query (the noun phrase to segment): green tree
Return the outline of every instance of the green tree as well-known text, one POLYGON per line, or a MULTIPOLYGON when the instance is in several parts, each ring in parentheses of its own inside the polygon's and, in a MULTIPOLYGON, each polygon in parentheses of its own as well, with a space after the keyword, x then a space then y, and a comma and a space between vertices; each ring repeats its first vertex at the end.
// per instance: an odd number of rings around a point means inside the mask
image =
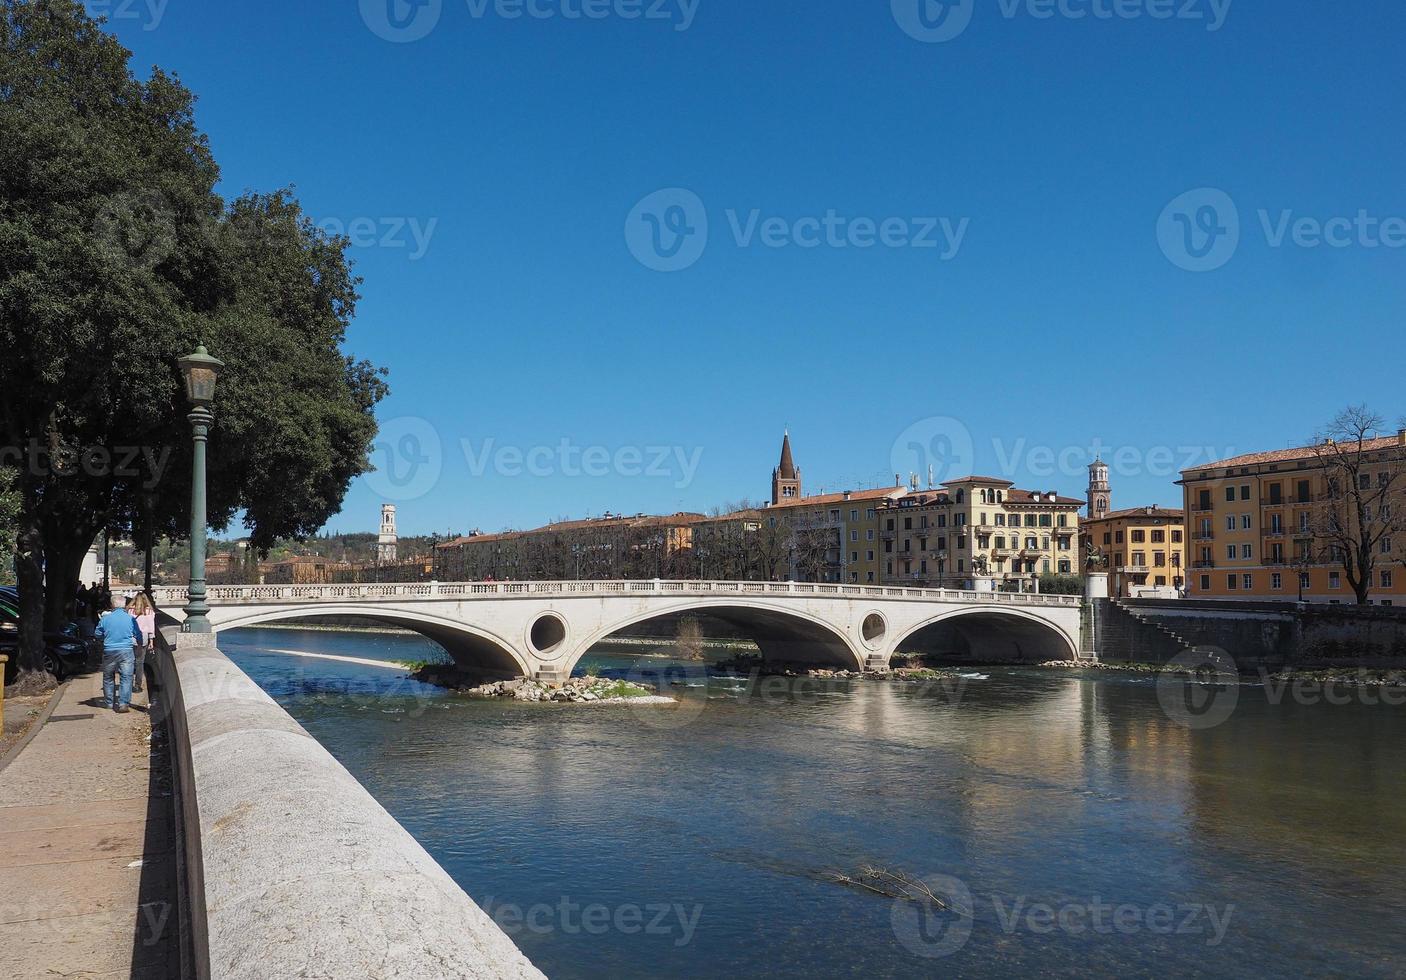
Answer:
POLYGON ((192 93, 158 68, 143 82, 128 69, 130 55, 72 0, 0 0, 0 346, 0 445, 20 454, 16 563, 23 603, 21 671, 40 670, 42 628, 67 618, 83 554, 104 525, 142 541, 189 531, 190 439, 177 359, 202 342, 225 361, 210 448, 209 514, 217 530, 240 515, 259 549, 281 537, 309 535, 338 510, 350 480, 367 468, 367 449, 375 433, 374 407, 387 391, 379 368, 344 357, 341 347, 359 295, 341 240, 314 229, 290 192, 248 194, 226 205, 214 191, 220 173, 194 120, 192 93))

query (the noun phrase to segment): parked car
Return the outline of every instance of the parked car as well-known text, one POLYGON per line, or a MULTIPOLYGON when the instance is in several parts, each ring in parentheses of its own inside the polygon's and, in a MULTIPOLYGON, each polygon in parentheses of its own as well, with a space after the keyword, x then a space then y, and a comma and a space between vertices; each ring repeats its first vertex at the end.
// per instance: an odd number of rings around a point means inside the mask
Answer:
MULTIPOLYGON (((45 648, 45 668, 60 679, 88 669, 90 660, 88 643, 83 640, 76 625, 71 624, 62 632, 44 634, 45 648)), ((17 596, 12 589, 0 589, 0 653, 10 656, 5 674, 12 676, 17 658, 19 642, 19 619, 17 596)))

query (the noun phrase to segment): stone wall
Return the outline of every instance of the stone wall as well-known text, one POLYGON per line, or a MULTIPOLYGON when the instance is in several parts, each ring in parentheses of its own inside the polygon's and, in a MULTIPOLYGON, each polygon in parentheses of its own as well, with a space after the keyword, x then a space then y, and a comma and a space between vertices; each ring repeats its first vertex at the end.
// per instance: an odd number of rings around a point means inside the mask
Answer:
POLYGON ((208 640, 204 646, 171 630, 163 633, 157 660, 160 703, 168 714, 182 828, 183 920, 189 930, 190 971, 200 978, 322 977, 537 978, 542 976, 497 926, 344 767, 208 640))
MULTIPOLYGON (((1352 667, 1406 667, 1406 609, 1372 606, 1202 600, 1123 600, 1094 603, 1095 646, 1103 660, 1136 662, 1149 653, 1165 653, 1165 645, 1157 637, 1158 632, 1175 636, 1185 648, 1203 646, 1224 649, 1242 670, 1295 668, 1352 667)), ((1167 656, 1161 656, 1148 662, 1164 662, 1167 656)))

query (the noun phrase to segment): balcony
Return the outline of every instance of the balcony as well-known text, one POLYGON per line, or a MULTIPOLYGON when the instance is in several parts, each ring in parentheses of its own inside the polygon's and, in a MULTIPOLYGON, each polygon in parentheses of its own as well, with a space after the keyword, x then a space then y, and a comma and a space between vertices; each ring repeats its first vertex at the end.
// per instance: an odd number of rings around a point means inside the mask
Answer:
POLYGON ((1193 564, 1194 569, 1202 570, 1213 569, 1217 567, 1217 563, 1212 560, 1206 560, 1204 561, 1198 561, 1193 564))
POLYGON ((1213 531, 1202 530, 1195 533, 1194 540, 1201 541, 1205 541, 1214 540, 1217 534, 1213 531))
POLYGON ((1117 568, 1118 573, 1133 575, 1145 575, 1150 574, 1151 569, 1145 565, 1128 565, 1117 568))

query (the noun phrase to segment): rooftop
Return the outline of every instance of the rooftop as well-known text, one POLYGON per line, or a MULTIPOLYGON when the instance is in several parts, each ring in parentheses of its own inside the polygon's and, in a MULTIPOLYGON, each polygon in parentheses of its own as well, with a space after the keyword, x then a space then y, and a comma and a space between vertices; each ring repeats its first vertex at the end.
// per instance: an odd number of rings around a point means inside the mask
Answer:
MULTIPOLYGON (((1315 445, 1244 454, 1183 470, 1184 475, 1208 470, 1282 462, 1290 462, 1315 459, 1322 450, 1323 442, 1315 445)), ((1406 431, 1393 436, 1380 437, 1364 441, 1362 450, 1368 452, 1406 446, 1406 431)), ((1349 447, 1356 447, 1356 442, 1342 444, 1349 447)))

